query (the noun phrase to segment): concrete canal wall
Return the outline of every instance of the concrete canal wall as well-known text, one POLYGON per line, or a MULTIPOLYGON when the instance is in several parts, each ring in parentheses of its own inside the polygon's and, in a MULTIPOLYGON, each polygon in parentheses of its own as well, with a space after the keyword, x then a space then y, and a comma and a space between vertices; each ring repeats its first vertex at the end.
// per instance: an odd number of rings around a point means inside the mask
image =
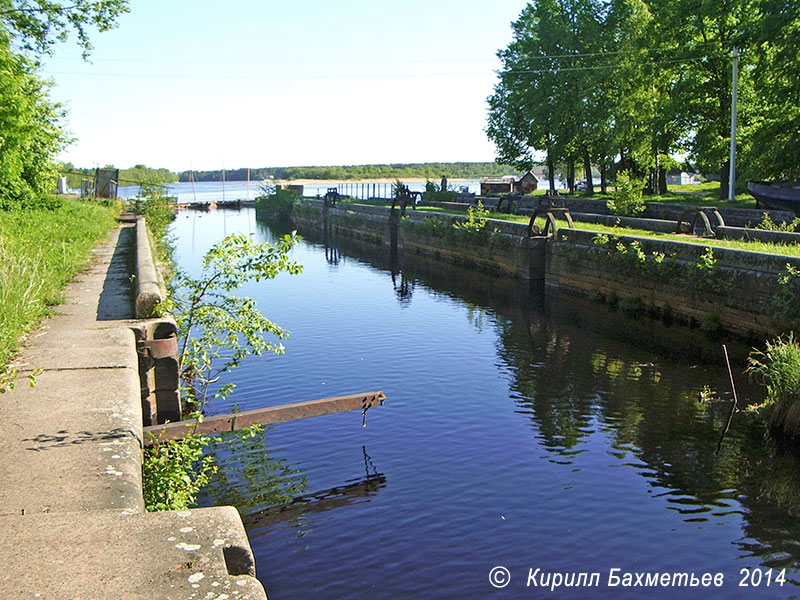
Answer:
POLYGON ((140 374, 141 342, 163 322, 159 320, 134 318, 137 294, 131 284, 132 264, 138 272, 137 282, 150 301, 159 294, 151 253, 145 251, 131 261, 139 237, 132 223, 124 223, 105 243, 95 249, 93 264, 70 284, 65 293, 66 301, 28 340, 12 367, 20 372, 12 392, 0 394, 0 481, 0 526, 3 534, 0 546, 0 598, 150 598, 155 599, 228 598, 266 599, 263 587, 255 577, 254 559, 240 516, 232 506, 154 513, 144 513, 142 478, 143 408, 150 400, 140 374), (36 387, 27 385, 30 376, 35 375, 36 387))
POLYGON ((326 207, 322 201, 305 200, 296 209, 293 217, 299 229, 310 228, 329 234, 363 240, 404 253, 413 253, 502 275, 543 282, 549 291, 587 297, 620 306, 628 311, 681 321, 713 331, 720 329, 747 335, 775 334, 788 327, 784 306, 793 288, 779 283, 787 265, 800 270, 800 258, 721 248, 710 249, 701 244, 674 242, 628 236, 599 238, 596 232, 577 229, 560 229, 555 236, 528 237, 528 225, 488 219, 481 236, 456 231, 451 224, 465 222, 467 217, 409 210, 403 215, 386 207, 348 204, 326 207))

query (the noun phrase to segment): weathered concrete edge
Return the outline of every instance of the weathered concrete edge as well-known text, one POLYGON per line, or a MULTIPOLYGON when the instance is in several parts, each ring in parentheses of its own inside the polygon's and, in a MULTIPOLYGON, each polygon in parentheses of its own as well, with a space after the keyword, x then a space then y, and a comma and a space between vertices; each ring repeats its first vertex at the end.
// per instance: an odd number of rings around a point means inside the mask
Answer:
POLYGON ((145 217, 140 215, 136 220, 136 287, 135 314, 136 318, 147 318, 152 316, 155 308, 165 297, 159 283, 157 273, 151 250, 145 217))

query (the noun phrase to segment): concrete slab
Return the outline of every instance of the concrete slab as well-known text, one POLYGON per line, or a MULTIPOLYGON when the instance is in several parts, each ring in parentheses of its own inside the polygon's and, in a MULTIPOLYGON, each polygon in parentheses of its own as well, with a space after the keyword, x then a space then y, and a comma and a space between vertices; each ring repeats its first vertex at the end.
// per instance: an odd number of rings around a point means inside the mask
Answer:
POLYGON ((25 381, 19 381, 14 392, 0 396, 0 453, 4 458, 0 463, 0 514, 95 510, 107 508, 124 508, 141 511, 141 404, 130 401, 139 397, 138 372, 128 368, 99 368, 44 372, 37 376, 37 386, 31 390, 25 381))
POLYGON ((215 507, 188 511, 126 515, 111 511, 66 515, 48 514, 0 518, 0 525, 4 530, 4 541, 0 549, 0 598, 147 599, 266 599, 264 589, 255 577, 253 557, 238 513, 231 507, 215 507))

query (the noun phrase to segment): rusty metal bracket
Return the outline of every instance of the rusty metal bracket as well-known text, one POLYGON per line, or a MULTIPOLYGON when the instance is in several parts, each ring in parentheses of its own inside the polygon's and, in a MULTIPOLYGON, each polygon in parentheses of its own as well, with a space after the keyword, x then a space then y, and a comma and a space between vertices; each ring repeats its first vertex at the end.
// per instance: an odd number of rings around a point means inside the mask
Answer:
POLYGON ((177 356, 178 350, 177 334, 173 333, 166 338, 149 340, 139 340, 137 343, 137 348, 148 352, 150 357, 154 359, 160 359, 177 356))

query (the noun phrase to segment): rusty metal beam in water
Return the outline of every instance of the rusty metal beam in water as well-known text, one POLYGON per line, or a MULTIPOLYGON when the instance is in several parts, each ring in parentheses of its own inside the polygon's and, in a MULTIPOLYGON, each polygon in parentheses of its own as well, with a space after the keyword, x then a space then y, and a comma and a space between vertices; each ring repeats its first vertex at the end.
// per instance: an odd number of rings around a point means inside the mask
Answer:
POLYGON ((346 411, 361 410, 365 415, 367 409, 383 404, 386 399, 384 391, 378 391, 314 400, 208 417, 199 423, 193 420, 169 423, 144 427, 144 445, 152 445, 154 435, 157 440, 179 439, 190 433, 215 434, 233 431, 255 425, 267 425, 346 411))

